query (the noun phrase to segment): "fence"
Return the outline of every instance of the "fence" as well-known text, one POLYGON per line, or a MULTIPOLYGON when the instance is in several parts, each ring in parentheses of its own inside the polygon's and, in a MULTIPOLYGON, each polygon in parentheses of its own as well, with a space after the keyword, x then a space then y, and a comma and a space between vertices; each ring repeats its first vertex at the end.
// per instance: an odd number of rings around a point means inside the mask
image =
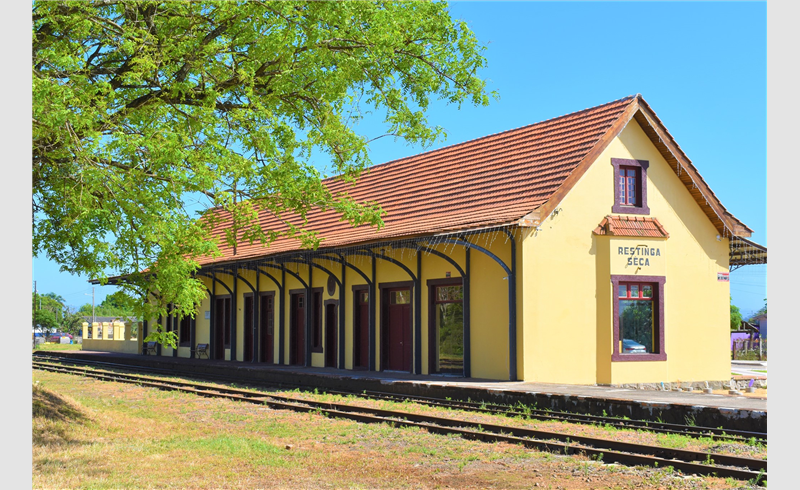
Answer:
POLYGON ((752 339, 747 338, 745 339, 734 339, 732 347, 732 360, 758 360, 760 361, 767 360, 767 340, 758 338, 752 339))

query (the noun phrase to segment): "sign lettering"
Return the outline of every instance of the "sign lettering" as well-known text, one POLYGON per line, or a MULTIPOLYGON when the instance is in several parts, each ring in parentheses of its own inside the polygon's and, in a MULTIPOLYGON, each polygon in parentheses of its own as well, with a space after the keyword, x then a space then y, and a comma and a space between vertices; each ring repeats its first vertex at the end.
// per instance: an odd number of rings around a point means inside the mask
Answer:
POLYGON ((627 257, 626 266, 643 267, 649 267, 651 264, 651 258, 660 257, 662 256, 661 249, 657 247, 649 247, 641 245, 632 247, 624 246, 617 246, 617 255, 627 257))

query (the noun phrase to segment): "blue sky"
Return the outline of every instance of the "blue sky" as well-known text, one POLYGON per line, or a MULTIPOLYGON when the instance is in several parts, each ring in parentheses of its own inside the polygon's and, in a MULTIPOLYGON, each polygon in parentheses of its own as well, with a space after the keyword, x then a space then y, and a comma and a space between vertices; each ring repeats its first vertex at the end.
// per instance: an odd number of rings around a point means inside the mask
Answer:
MULTIPOLYGON (((487 45, 488 68, 480 74, 488 81, 488 88, 499 93, 500 99, 480 108, 434 104, 429 111, 429 122, 445 127, 449 138, 431 148, 452 144, 544 120, 641 92, 726 208, 755 231, 751 239, 768 247, 766 211, 767 119, 767 10, 765 2, 451 2, 451 16, 466 21, 481 43, 487 45)), ((40 293, 56 292, 74 307, 91 302, 92 287, 85 278, 58 272, 58 266, 42 258, 33 260, 33 277, 40 293)), ((746 314, 761 307, 766 296, 766 265, 742 267, 731 274, 732 301, 746 314)), ((384 138, 373 143, 370 154, 374 164, 429 150, 384 138)), ((99 304, 115 287, 95 287, 95 301, 99 304)), ((368 123, 362 125, 364 134, 377 137, 381 129, 368 123)))

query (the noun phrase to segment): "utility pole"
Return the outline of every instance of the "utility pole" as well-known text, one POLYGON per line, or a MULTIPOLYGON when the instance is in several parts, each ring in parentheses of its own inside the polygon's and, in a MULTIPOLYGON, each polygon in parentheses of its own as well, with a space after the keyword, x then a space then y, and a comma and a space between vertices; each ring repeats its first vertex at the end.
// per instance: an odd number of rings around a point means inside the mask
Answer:
MULTIPOLYGON (((94 296, 95 289, 93 285, 92 290, 92 313, 93 311, 92 318, 92 323, 96 323, 95 310, 95 294, 94 296)), ((88 296, 89 294, 87 293, 83 293, 88 296)))

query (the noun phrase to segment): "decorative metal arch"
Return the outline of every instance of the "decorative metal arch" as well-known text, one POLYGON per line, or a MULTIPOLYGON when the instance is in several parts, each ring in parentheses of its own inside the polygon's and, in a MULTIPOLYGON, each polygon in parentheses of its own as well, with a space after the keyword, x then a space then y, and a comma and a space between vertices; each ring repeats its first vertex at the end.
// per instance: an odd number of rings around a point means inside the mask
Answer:
POLYGON ((486 255, 494 260, 505 271, 507 275, 505 279, 508 280, 508 299, 509 319, 508 332, 509 354, 509 380, 513 381, 517 380, 516 312, 516 242, 512 233, 507 229, 503 228, 503 232, 510 238, 511 246, 511 263, 510 267, 501 259, 488 250, 470 242, 465 237, 445 238, 439 241, 439 243, 447 243, 461 245, 468 249, 474 249, 486 255))

